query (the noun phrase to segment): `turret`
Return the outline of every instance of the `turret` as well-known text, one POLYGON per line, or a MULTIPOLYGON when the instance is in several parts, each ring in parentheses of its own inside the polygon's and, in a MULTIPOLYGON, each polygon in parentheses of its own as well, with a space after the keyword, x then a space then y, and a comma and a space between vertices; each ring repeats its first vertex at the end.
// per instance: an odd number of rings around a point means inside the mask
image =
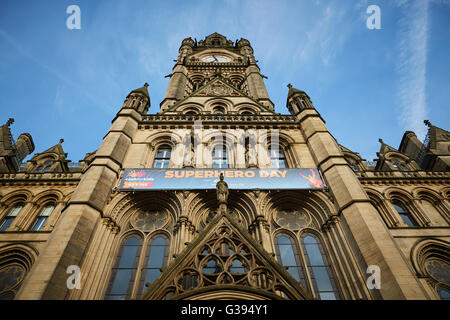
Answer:
POLYGON ((160 110, 163 111, 167 110, 168 108, 184 97, 185 92, 185 88, 188 81, 187 70, 184 64, 185 57, 192 53, 193 47, 195 46, 195 42, 190 38, 187 38, 183 40, 179 50, 179 55, 174 66, 172 74, 169 75, 170 79, 166 92, 165 96, 163 100, 160 104, 160 110))
POLYGON ((35 148, 34 143, 30 134, 28 133, 22 133, 17 140, 15 144, 15 148, 17 152, 17 156, 20 162, 22 162, 27 156, 33 152, 35 148))
POLYGON ((187 38, 183 40, 181 45, 179 49, 179 55, 177 61, 177 63, 183 63, 184 58, 188 55, 192 53, 192 49, 194 46, 194 41, 191 39, 193 38, 187 38))
POLYGON ((20 165, 23 159, 28 155, 34 151, 34 144, 31 135, 27 133, 20 134, 18 141, 14 142, 9 126, 15 121, 11 117, 6 123, 6 124, 0 127, 0 172, 5 173, 14 173, 20 171, 20 165))
POLYGON ((270 100, 263 78, 266 77, 262 75, 253 54, 253 50, 248 40, 242 38, 237 42, 237 46, 240 50, 240 53, 246 58, 248 62, 248 66, 246 70, 246 78, 249 95, 254 98, 259 102, 267 107, 272 110, 274 110, 274 103, 270 100))
POLYGON ((143 87, 134 90, 130 92, 130 93, 125 100, 123 105, 122 108, 134 109, 140 113, 143 114, 147 113, 148 110, 150 106, 150 99, 149 94, 147 88, 150 85, 146 82, 143 87))
POLYGON ((309 97, 305 92, 295 88, 290 84, 286 85, 289 89, 286 106, 290 112, 291 114, 295 115, 299 113, 305 109, 314 109, 314 106, 311 101, 309 97))

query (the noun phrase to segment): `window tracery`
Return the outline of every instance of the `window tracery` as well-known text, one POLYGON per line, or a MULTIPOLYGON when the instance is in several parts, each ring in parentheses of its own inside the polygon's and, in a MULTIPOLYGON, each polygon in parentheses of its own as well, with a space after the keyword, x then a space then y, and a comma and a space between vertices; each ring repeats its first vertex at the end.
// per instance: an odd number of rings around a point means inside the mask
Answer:
POLYGON ((164 299, 169 299, 196 289, 212 286, 223 285, 235 285, 246 286, 261 289, 286 298, 290 297, 289 291, 284 287, 275 274, 262 263, 254 252, 233 232, 231 228, 223 224, 216 229, 210 239, 196 249, 192 259, 177 273, 179 275, 174 279, 169 281, 161 297, 164 299))
POLYGON ((0 300, 11 300, 13 299, 25 276, 26 270, 21 266, 17 264, 11 264, 0 268, 0 300))
POLYGON ((134 298, 143 293, 146 289, 145 284, 154 282, 160 274, 162 268, 167 266, 169 255, 169 236, 161 230, 171 230, 171 219, 169 213, 162 209, 139 209, 131 216, 124 231, 127 235, 122 239, 111 273, 107 290, 105 296, 105 300, 121 300, 134 298))
POLYGON ((303 209, 302 210, 294 209, 291 206, 283 207, 277 209, 273 214, 273 218, 274 244, 278 262, 288 269, 287 270, 302 286, 314 292, 318 299, 339 299, 339 295, 334 274, 332 270, 320 239, 311 230, 317 229, 315 222, 310 213, 303 209))
POLYGON ((299 230, 303 228, 307 227, 311 224, 312 220, 310 215, 298 210, 290 209, 284 209, 276 212, 274 216, 275 221, 280 227, 284 227, 293 230, 299 230))

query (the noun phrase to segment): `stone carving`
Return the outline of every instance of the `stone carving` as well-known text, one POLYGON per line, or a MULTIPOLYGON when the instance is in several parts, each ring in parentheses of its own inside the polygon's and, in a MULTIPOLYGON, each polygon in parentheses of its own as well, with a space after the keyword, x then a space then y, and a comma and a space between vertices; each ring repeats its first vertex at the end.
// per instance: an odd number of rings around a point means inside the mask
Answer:
POLYGON ((229 193, 228 185, 227 184, 224 180, 224 176, 222 172, 220 175, 220 180, 216 183, 217 198, 219 206, 219 213, 225 213, 227 209, 227 204, 229 193))

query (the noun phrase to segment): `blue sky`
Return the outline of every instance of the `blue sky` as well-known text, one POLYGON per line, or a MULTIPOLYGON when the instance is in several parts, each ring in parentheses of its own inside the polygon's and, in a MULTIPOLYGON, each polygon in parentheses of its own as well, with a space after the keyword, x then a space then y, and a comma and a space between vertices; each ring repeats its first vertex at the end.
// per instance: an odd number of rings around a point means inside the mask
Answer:
POLYGON ((427 131, 422 121, 427 118, 436 126, 449 130, 450 72, 450 0, 346 0, 260 1, 231 0, 217 1, 69 0, 49 1, 1 0, 0 5, 0 122, 5 123, 10 116, 16 120, 11 127, 15 139, 23 132, 29 132, 33 137, 37 152, 41 152, 64 139, 63 147, 72 161, 83 159, 84 155, 97 149, 128 93, 148 81, 152 105, 148 113, 157 113, 169 81, 164 75, 170 74, 182 40, 187 37, 202 39, 215 31, 234 41, 242 37, 250 40, 263 75, 267 76, 266 87, 278 113, 289 113, 285 107, 288 83, 307 92, 337 141, 368 160, 374 159, 379 148, 378 138, 397 148, 405 130, 412 130, 422 139, 427 131), (81 30, 68 30, 66 8, 74 3, 81 8, 81 30), (381 30, 366 29, 367 9, 368 5, 378 5, 381 10, 381 30))

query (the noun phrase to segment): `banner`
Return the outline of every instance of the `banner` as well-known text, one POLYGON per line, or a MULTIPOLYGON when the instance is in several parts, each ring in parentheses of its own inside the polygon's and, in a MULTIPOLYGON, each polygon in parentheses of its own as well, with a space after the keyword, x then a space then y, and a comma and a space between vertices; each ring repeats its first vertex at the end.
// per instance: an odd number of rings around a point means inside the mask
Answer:
POLYGON ((278 169, 125 169, 123 175, 119 188, 120 191, 156 190, 196 190, 215 189, 221 173, 224 173, 224 180, 228 185, 229 189, 242 190, 278 190, 315 189, 322 189, 324 184, 317 169, 285 169, 282 168, 278 169))

